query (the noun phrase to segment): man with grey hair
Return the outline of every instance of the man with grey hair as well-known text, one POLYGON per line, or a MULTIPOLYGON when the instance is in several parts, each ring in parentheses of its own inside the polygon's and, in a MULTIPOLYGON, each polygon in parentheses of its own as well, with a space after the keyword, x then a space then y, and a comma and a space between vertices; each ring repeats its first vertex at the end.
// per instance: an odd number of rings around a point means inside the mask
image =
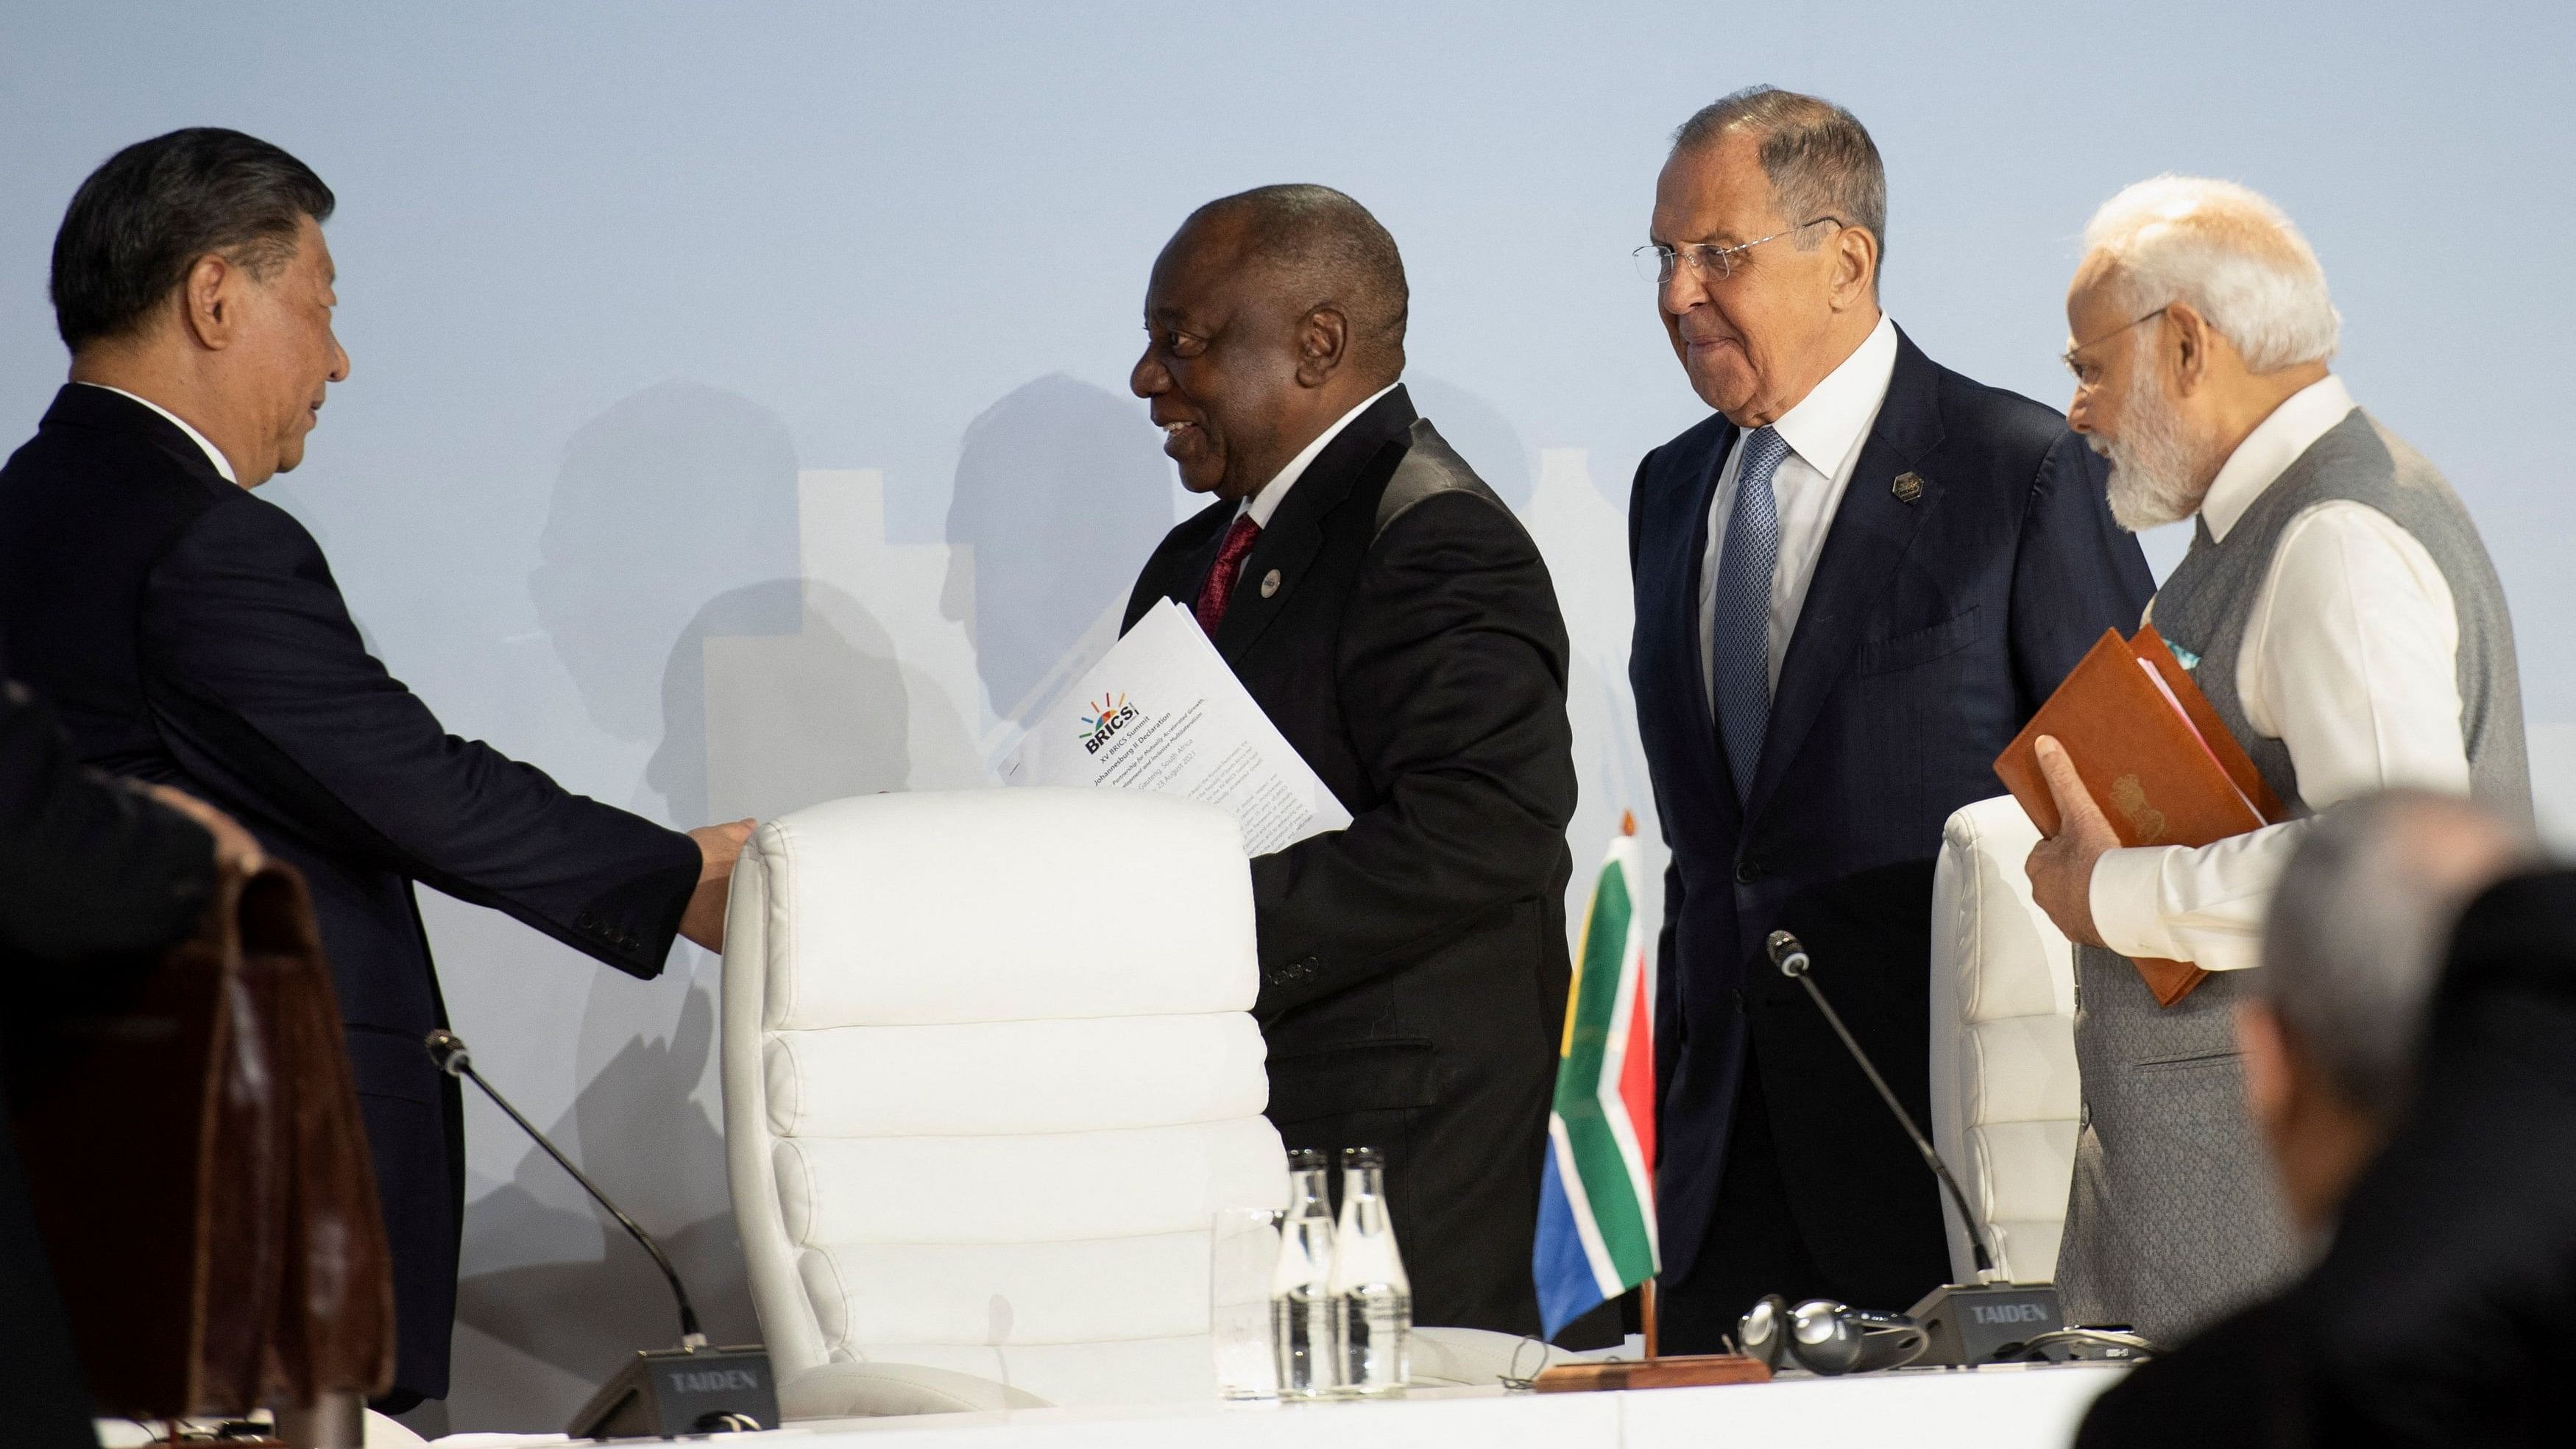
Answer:
POLYGON ((1919 1121, 1928 1111, 1930 887, 1944 823, 1956 808, 1997 793, 1991 762, 2105 628, 2133 626, 2152 585, 2141 552, 2108 515, 2099 462, 2045 405, 1976 383, 1931 361, 1879 308, 1878 275, 1887 230, 1885 173, 1871 136, 1849 112, 1824 100, 1759 86, 1715 101, 1679 128, 1659 180, 1641 267, 1688 383, 1713 414, 1642 460, 1632 493, 1630 543, 1637 615, 1630 676, 1671 861, 1656 997, 1663 1344, 1678 1351, 1714 1350, 1745 1309, 1768 1292, 1902 1309, 1949 1276, 1936 1183, 1825 1021, 1762 957, 1767 934, 1785 928, 1806 942, 1825 990, 1919 1121))
MULTIPOLYGON (((2235 1013, 2248 1099, 2294 1224, 2312 1256, 2323 1254, 2355 1185, 2388 1145, 2413 1099, 2430 1003, 2462 910, 2480 891, 2532 860, 2529 835, 2459 796, 2399 788, 2340 804, 2309 823, 2277 882, 2251 992, 2235 1013)), ((2088 1416, 2078 1445, 2327 1441, 2295 1431, 2318 1407, 2301 1401, 2319 1390, 2316 1286, 2240 1311, 2104 1396, 2088 1416)))
MULTIPOLYGON (((2111 508, 2133 530, 2198 515, 2192 545, 2151 605, 2150 617, 2275 793, 2301 817, 2370 791, 2404 784, 2472 798, 2510 820, 2529 819, 2529 790, 2512 635, 2502 589, 2464 506, 2428 462, 2358 408, 2328 366, 2340 324, 2313 251, 2278 207, 2238 184, 2169 175, 2124 189, 2095 215, 2068 299, 2074 425, 2111 459, 2111 508)), ((2122 848, 2058 742, 2042 738, 2038 755, 2066 821, 2028 860, 2035 898, 2078 947, 2076 1040, 2085 1106, 2058 1280, 2076 1321, 2131 1323, 2155 1338, 2178 1338, 2278 1282, 2294 1265, 2291 1236, 2242 1109, 2231 1011, 2246 995, 2274 882, 2312 823, 2298 819, 2202 847, 2122 848), (2129 960, 2140 957, 2190 961, 2216 974, 2177 1004, 2160 1008, 2129 960)))

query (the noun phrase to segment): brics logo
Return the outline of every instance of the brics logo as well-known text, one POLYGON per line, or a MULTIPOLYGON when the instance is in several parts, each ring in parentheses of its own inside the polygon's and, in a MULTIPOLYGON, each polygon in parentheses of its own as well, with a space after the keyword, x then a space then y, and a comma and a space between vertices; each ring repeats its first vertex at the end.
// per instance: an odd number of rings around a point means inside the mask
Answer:
POLYGON ((1138 718, 1138 711, 1123 694, 1114 697, 1104 694, 1103 700, 1091 706, 1091 713, 1085 716, 1081 724, 1086 752, 1096 754, 1118 731, 1138 718))

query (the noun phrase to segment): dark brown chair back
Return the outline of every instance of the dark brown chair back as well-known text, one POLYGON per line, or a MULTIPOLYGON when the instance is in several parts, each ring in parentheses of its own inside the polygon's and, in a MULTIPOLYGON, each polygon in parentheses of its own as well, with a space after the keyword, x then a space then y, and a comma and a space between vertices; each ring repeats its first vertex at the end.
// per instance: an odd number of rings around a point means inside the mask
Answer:
POLYGON ((303 880, 292 868, 274 863, 246 881, 227 882, 199 934, 114 988, 72 991, 61 1005, 11 1026, 9 1101, 32 1200, 99 1413, 151 1419, 241 1415, 258 1406, 314 1404, 326 1392, 380 1393, 391 1381, 394 1324, 389 1260, 333 987, 303 880))

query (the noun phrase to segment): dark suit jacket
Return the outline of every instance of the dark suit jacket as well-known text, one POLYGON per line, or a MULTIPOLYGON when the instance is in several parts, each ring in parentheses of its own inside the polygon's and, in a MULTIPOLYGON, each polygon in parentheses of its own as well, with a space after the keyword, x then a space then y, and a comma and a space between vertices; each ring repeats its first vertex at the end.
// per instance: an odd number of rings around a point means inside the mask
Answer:
POLYGON ((1705 691, 1698 602, 1709 509, 1736 427, 1717 414, 1645 456, 1632 489, 1629 538, 1637 608, 1630 674, 1663 828, 1672 847, 1658 975, 1659 1223, 1666 1281, 1689 1274, 1709 1220, 1748 1040, 1759 1069, 1792 1213, 1821 1270, 1896 1309, 1948 1276, 1935 1181, 1808 1000, 1762 958, 1767 933, 1789 928, 1812 950, 1816 979, 1918 1120, 1928 1121, 1929 884, 1945 818, 1962 805, 2003 792, 1990 763, 2105 627, 2134 628, 2153 585, 2138 544, 2110 521, 2101 464, 2054 411, 1937 366, 1901 334, 1890 387, 1822 549, 1784 660, 1748 802, 1739 803, 1705 691), (1893 487, 1909 472, 1921 489, 1909 503, 1893 487))
POLYGON ((56 701, 78 751, 102 771, 175 784, 232 812, 307 878, 333 970, 392 1247, 400 1324, 394 1399, 444 1395, 464 1176, 457 1084, 431 1068, 421 1041, 446 1016, 411 888, 414 880, 509 915, 639 978, 658 974, 699 871, 699 850, 686 836, 563 790, 540 771, 446 732, 424 705, 365 651, 318 545, 290 514, 223 480, 188 436, 146 407, 103 389, 74 384, 60 392, 36 435, 0 469, 0 617, 22 676, 56 701))
MULTIPOLYGON (((1389 1194, 1414 1286, 1417 1322, 1537 1331, 1529 1261, 1546 1114, 1570 969, 1562 902, 1571 862, 1563 832, 1576 801, 1565 696, 1568 640, 1544 562, 1516 518, 1417 418, 1401 387, 1355 418, 1295 483, 1250 554, 1214 642, 1250 693, 1354 817, 1352 825, 1252 861, 1262 979, 1256 1011, 1270 1049, 1270 1114, 1292 1146, 1374 1145, 1390 1153, 1389 1194)), ((1129 627, 1162 598, 1193 604, 1236 506, 1220 502, 1174 528, 1145 565, 1126 612, 1129 627)))
MULTIPOLYGON (((50 711, 9 682, 0 686, 0 981, 5 981, 8 1013, 0 1028, 73 992, 113 990, 120 976, 191 934, 212 899, 215 880, 211 839, 194 823, 78 766, 50 711)), ((11 1444, 43 1449, 96 1445, 83 1372, 26 1192, 23 1170, 4 1116, 0 1118, 0 1361, 12 1366, 0 1380, 0 1418, 11 1444)))

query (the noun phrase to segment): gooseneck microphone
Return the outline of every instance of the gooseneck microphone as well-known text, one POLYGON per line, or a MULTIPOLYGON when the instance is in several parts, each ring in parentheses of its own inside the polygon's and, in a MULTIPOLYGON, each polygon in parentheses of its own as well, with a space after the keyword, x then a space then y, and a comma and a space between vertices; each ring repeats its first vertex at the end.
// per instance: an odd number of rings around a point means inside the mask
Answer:
POLYGON ((1774 930, 1767 938, 1768 959, 1785 975, 1799 981, 1952 1199, 1970 1241, 1974 1264, 1982 1280, 1992 1277, 1995 1267, 1981 1227, 1958 1181, 1880 1074, 1875 1065, 1809 975, 1810 957, 1796 937, 1785 930, 1774 930))
POLYGON ((684 1284, 662 1246, 475 1070, 465 1041, 444 1028, 430 1032, 424 1041, 434 1065, 449 1076, 472 1081, 646 1250, 664 1277, 676 1302, 681 1332, 679 1348, 639 1352, 578 1411, 567 1432, 575 1438, 690 1435, 778 1428, 781 1422, 768 1358, 762 1346, 710 1348, 684 1284))
POLYGON ((425 1042, 434 1064, 448 1075, 472 1081, 641 1245, 650 1255, 665 1278, 676 1301, 681 1332, 679 1345, 692 1350, 708 1343, 684 1285, 661 1245, 621 1208, 506 1099, 474 1068, 466 1042, 444 1028, 430 1032, 425 1042))

